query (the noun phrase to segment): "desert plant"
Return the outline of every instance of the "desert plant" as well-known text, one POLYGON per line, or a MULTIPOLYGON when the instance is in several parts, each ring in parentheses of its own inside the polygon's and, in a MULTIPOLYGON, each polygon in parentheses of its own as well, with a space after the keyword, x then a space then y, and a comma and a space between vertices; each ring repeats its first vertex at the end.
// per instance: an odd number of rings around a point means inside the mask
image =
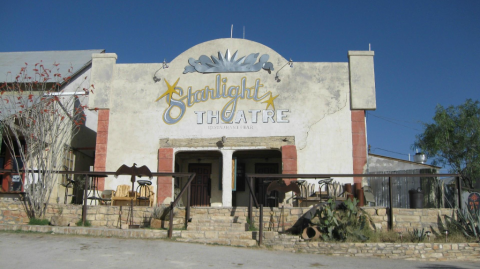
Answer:
POLYGON ((478 241, 480 241, 480 207, 475 206, 471 207, 466 205, 464 210, 456 209, 456 219, 454 216, 450 217, 451 216, 445 216, 445 220, 450 220, 450 224, 457 228, 464 235, 467 237, 474 238, 478 241))
POLYGON ((166 215, 169 213, 169 209, 168 205, 162 204, 153 207, 152 218, 155 219, 164 220, 166 215))
POLYGON ((416 242, 420 242, 424 240, 426 236, 426 234, 423 227, 421 230, 419 229, 414 228, 413 231, 409 231, 409 233, 411 237, 413 242, 418 241, 416 242))
POLYGON ((318 224, 321 230, 323 240, 331 240, 335 239, 344 241, 348 239, 354 239, 364 241, 368 240, 367 234, 369 229, 367 223, 372 220, 369 215, 362 209, 358 207, 358 200, 354 198, 353 200, 348 199, 339 206, 338 202, 334 201, 333 199, 329 199, 323 207, 317 211, 315 215, 319 220, 318 224))
POLYGON ((334 232, 335 228, 339 226, 339 224, 335 212, 336 212, 337 204, 333 199, 329 199, 323 208, 319 209, 314 216, 314 218, 318 216, 319 222, 318 224, 322 232, 322 238, 325 240, 330 240, 334 239, 334 232))

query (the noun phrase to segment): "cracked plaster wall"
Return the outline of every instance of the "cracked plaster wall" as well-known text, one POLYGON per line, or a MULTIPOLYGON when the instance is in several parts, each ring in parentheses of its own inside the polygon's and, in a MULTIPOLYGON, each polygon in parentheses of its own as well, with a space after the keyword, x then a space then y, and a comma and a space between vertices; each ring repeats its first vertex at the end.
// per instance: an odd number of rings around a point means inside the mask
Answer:
MULTIPOLYGON (((352 173, 352 138, 350 100, 349 66, 347 62, 333 63, 294 62, 294 68, 287 66, 280 70, 288 61, 270 48, 252 41, 241 39, 219 39, 199 44, 187 50, 169 63, 169 68, 160 70, 162 63, 148 64, 111 64, 111 58, 95 58, 92 78, 96 93, 90 97, 91 107, 110 108, 110 117, 106 171, 116 170, 122 163, 130 165, 134 162, 157 170, 157 154, 160 139, 171 138, 198 138, 245 137, 294 136, 298 154, 298 173, 352 173), (227 79, 226 86, 240 85, 242 78, 246 77, 246 87, 254 87, 256 79, 260 80, 259 96, 270 94, 277 97, 274 101, 275 110, 288 109, 287 115, 288 123, 263 123, 260 118, 258 123, 252 123, 251 115, 248 111, 253 109, 264 110, 267 106, 265 98, 260 101, 241 99, 237 101, 237 111, 245 111, 247 123, 219 124, 207 124, 205 114, 203 124, 197 124, 197 116, 194 111, 220 111, 231 98, 211 99, 186 108, 184 116, 178 123, 171 125, 166 124, 162 117, 169 104, 165 97, 156 102, 155 100, 168 90, 166 81, 172 85, 179 79, 176 90, 185 95, 189 86, 194 91, 209 87, 214 89, 217 73, 204 74, 194 73, 182 74, 189 58, 197 58, 202 55, 217 56, 220 51, 223 55, 228 48, 232 54, 237 50, 240 57, 254 53, 267 54, 275 69, 271 74, 264 70, 248 73, 220 73, 221 77, 227 79), (154 82, 153 77, 155 73, 162 81, 154 82), (280 83, 275 80, 276 73, 281 78, 280 83)), ((106 189, 114 189, 117 184, 129 184, 129 177, 120 177, 116 179, 110 178, 106 180, 106 189)), ((230 145, 226 150, 239 149, 234 145, 230 145)), ((173 99, 179 99, 180 95, 174 94, 173 99)), ((211 150, 219 150, 215 147, 211 150)))

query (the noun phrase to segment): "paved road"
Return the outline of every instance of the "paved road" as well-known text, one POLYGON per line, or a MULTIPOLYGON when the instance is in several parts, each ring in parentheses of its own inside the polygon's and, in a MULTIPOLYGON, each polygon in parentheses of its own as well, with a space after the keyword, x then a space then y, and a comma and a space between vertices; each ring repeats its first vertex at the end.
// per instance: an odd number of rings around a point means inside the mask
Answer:
POLYGON ((318 268, 367 268, 371 269, 380 268, 480 268, 478 264, 466 262, 420 262, 371 258, 359 258, 337 257, 309 254, 288 253, 257 248, 251 249, 175 242, 164 240, 150 240, 88 237, 42 234, 0 232, 0 268, 66 268, 70 269, 81 268, 132 268, 136 269, 159 268, 318 268))

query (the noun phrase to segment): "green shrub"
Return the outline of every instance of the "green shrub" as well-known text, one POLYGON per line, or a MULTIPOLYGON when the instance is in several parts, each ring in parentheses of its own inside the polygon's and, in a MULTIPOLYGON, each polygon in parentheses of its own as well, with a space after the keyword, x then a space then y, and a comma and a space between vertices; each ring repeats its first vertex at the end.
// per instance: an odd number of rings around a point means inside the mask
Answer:
POLYGON ((28 223, 30 225, 49 225, 50 221, 47 219, 43 219, 31 218, 28 223))
POLYGON ((258 230, 254 225, 253 221, 252 221, 248 218, 247 217, 248 231, 258 231, 258 230))
POLYGON ((83 222, 81 218, 77 223, 76 221, 76 225, 79 226, 89 227, 91 226, 91 222, 87 220, 86 219, 84 224, 83 226, 83 222))

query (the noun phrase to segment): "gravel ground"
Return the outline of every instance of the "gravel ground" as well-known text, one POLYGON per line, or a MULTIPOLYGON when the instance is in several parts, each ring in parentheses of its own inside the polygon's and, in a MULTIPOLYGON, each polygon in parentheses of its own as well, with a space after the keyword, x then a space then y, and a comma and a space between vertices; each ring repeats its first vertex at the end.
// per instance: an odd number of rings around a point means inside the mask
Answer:
POLYGON ((167 240, 130 239, 59 235, 32 233, 22 233, 0 232, 0 268, 66 268, 70 269, 79 268, 133 268, 137 269, 156 268, 368 268, 372 269, 379 268, 480 268, 479 264, 471 262, 424 262, 371 258, 336 257, 311 254, 290 253, 259 248, 243 248, 175 242, 167 240))

